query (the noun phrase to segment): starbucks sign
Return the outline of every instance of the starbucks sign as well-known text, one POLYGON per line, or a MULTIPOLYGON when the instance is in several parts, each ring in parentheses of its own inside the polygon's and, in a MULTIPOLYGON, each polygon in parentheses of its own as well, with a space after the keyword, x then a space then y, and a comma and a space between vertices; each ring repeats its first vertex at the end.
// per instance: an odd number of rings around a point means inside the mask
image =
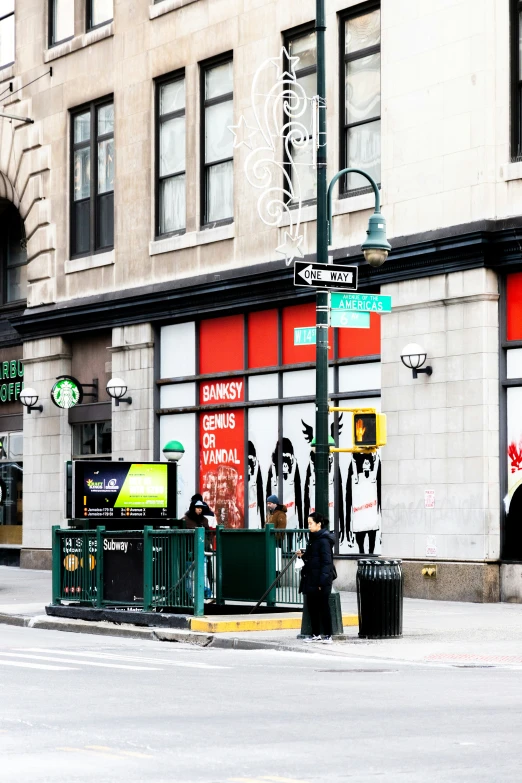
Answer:
POLYGON ((18 402, 20 393, 23 387, 23 376, 24 372, 22 362, 18 360, 13 360, 9 361, 4 361, 0 363, 0 403, 18 402))
POLYGON ((71 376, 59 376, 51 391, 51 398, 53 403, 58 407, 64 409, 72 408, 83 401, 83 389, 81 383, 71 376))

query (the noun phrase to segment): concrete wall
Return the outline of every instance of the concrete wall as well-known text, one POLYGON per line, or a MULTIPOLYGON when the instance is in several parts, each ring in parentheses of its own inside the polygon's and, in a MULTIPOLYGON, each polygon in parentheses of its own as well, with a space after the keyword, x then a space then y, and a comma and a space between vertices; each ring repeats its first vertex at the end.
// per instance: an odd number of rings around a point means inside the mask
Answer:
POLYGON ((483 560, 499 558, 499 476, 498 287, 496 273, 482 269, 398 283, 383 287, 383 293, 392 295, 393 313, 382 317, 382 410, 388 414, 388 444, 383 453, 383 553, 387 556, 424 558, 430 555, 429 547, 436 546, 436 557, 460 560, 483 560), (433 373, 431 377, 422 374, 415 380, 400 359, 402 347, 411 342, 419 343, 425 348, 433 373), (435 490, 435 508, 425 508, 425 489, 435 490))

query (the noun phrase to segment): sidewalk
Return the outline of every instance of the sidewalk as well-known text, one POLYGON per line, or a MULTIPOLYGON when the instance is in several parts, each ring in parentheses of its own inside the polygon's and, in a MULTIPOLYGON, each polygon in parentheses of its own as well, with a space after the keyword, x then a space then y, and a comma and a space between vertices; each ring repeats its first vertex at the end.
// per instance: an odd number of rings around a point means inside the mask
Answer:
MULTIPOLYGON (((38 628, 186 642, 217 647, 284 649, 295 651, 308 651, 355 657, 374 658, 409 662, 457 665, 506 665, 522 667, 522 604, 478 604, 404 599, 404 625, 402 638, 386 640, 359 640, 357 627, 345 627, 345 641, 339 641, 328 647, 305 644, 297 638, 297 630, 257 631, 213 634, 117 625, 107 622, 89 622, 46 617, 45 606, 49 601, 51 593, 51 573, 46 571, 36 571, 0 566, 0 623, 11 623, 38 628)), ((357 612, 356 594, 343 592, 341 598, 343 614, 353 614, 357 612)))

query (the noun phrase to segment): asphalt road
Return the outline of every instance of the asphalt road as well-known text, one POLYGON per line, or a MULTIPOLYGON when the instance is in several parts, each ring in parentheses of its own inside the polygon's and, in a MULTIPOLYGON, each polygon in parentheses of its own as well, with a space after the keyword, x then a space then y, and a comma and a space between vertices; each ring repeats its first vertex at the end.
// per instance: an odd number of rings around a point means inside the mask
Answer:
POLYGON ((0 626, 0 780, 4 783, 107 782, 248 783, 297 783, 301 781, 394 781, 418 783, 420 779, 449 783, 520 780, 522 721, 522 665, 496 665, 484 668, 372 658, 359 646, 340 656, 318 649, 315 654, 285 652, 202 649, 191 646, 0 626))

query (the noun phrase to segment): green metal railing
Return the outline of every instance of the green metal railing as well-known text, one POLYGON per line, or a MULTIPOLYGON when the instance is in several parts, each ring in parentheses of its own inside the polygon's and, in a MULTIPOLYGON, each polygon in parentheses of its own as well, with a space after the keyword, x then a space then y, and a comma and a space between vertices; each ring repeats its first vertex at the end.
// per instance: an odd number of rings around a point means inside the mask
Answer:
POLYGON ((309 529, 286 529, 282 531, 273 529, 272 533, 276 541, 275 551, 276 569, 276 576, 281 573, 281 577, 276 586, 276 604, 303 606, 303 596, 299 592, 301 572, 292 565, 285 571, 285 567, 289 564, 296 551, 305 549, 308 542, 309 529))
POLYGON ((145 527, 143 531, 107 531, 101 526, 95 530, 75 531, 53 527, 52 603, 56 605, 66 602, 103 608, 109 606, 133 606, 147 611, 167 607, 175 611, 181 610, 191 612, 198 616, 204 614, 204 578, 205 568, 204 529, 190 530, 167 529, 155 530, 151 527, 145 527), (104 561, 112 551, 122 551, 115 544, 128 537, 136 546, 139 561, 134 560, 131 565, 133 579, 128 596, 122 600, 110 595, 107 578, 110 562, 104 566, 104 561))
POLYGON ((155 530, 145 527, 144 535, 144 610, 170 607, 178 609, 194 610, 194 615, 203 615, 204 593, 204 570, 205 566, 204 543, 204 530, 200 528, 193 530, 155 530))
POLYGON ((53 559, 52 582, 52 603, 58 603, 62 600, 91 605, 95 604, 97 599, 97 538, 96 531, 77 531, 63 530, 58 527, 53 527, 53 542, 52 553, 53 559))

